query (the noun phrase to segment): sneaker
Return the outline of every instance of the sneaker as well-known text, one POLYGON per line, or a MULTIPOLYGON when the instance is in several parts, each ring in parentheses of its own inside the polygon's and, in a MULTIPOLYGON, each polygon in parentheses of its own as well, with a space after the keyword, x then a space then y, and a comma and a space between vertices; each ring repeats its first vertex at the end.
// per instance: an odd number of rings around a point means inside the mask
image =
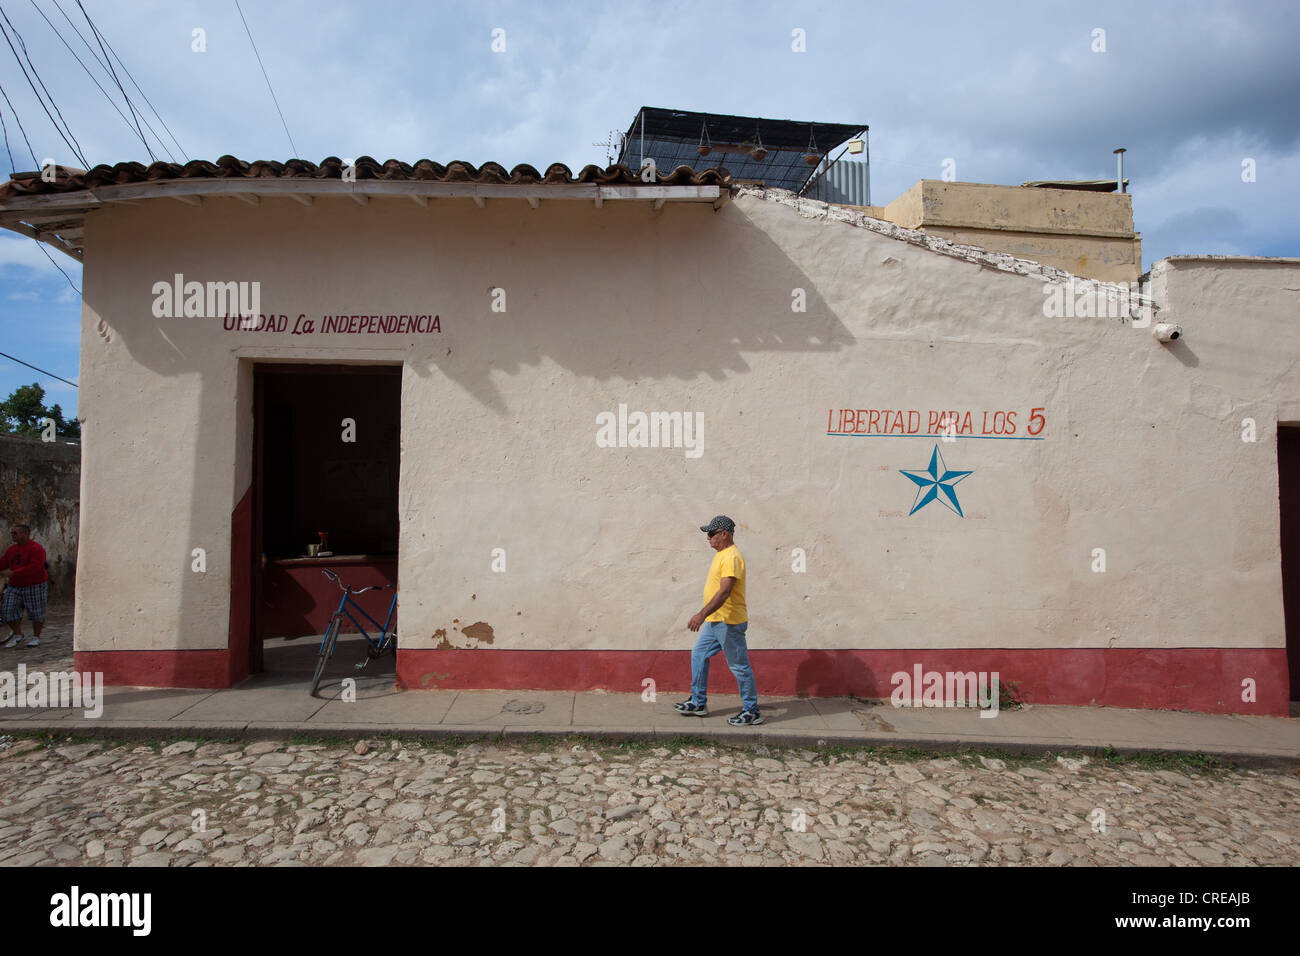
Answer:
POLYGON ((728 718, 728 723, 737 726, 762 724, 765 721, 758 711, 745 711, 741 713, 728 718))
POLYGON ((696 705, 692 701, 688 700, 680 703, 674 704, 674 708, 679 714, 703 717, 708 716, 707 705, 696 705))
POLYGON ((23 639, 22 635, 18 634, 13 636, 1 646, 6 649, 17 648, 23 639))
POLYGON ((34 648, 40 646, 40 641, 38 637, 34 637, 24 645, 29 648, 34 648))

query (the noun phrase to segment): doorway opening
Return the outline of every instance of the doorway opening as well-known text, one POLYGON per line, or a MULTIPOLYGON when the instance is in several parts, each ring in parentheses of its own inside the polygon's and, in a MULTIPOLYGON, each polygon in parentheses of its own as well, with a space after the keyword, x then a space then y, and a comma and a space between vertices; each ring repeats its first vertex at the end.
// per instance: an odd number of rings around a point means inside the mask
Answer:
MULTIPOLYGON (((323 572, 330 570, 351 589, 376 588, 353 598, 375 621, 385 622, 397 583, 399 529, 398 494, 400 464, 401 366, 260 364, 254 366, 254 485, 253 518, 256 559, 249 671, 279 682, 309 681, 316 665, 320 639, 341 599, 340 587, 323 572)), ((366 658, 366 643, 347 618, 321 686, 322 697, 337 696, 341 677, 394 678, 394 654, 370 661, 363 672, 353 668, 366 658)))
POLYGON ((1289 672, 1291 713, 1300 717, 1300 425, 1279 425, 1277 455, 1279 475, 1280 542, 1285 623, 1285 641, 1289 672))

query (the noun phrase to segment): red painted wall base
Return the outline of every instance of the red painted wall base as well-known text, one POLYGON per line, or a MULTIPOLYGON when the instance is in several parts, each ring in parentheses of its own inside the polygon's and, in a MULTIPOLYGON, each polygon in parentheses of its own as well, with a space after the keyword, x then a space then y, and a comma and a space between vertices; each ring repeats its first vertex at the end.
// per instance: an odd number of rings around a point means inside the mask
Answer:
MULTIPOLYGON (((918 663, 924 671, 998 672, 1001 684, 1016 683, 1016 697, 1027 702, 1061 705, 1091 705, 1278 716, 1289 715, 1287 659, 1285 649, 1179 648, 1143 649, 750 650, 750 657, 761 696, 788 696, 888 698, 896 685, 890 679, 896 671, 911 674, 918 663), (1244 679, 1254 679, 1254 702, 1242 701, 1244 679)), ((689 691, 690 651, 535 651, 474 649, 398 650, 397 683, 411 689, 526 689, 642 691, 644 678, 653 678, 658 691, 689 691)), ((711 660, 710 692, 736 694, 736 683, 720 653, 711 660)))
POLYGON ((218 689, 229 687, 235 684, 238 668, 231 665, 231 651, 220 650, 165 651, 95 651, 74 653, 74 669, 80 672, 103 672, 105 686, 131 686, 218 689))
MULTIPOLYGON (((888 698, 893 690, 892 674, 901 671, 911 674, 918 663, 924 671, 997 672, 1003 686, 1014 681, 1019 699, 1043 704, 1189 710, 1198 712, 1288 716, 1290 693, 1285 649, 1182 648, 1178 649, 1062 649, 880 650, 750 650, 760 696, 791 696, 888 698), (1255 682, 1255 702, 1242 701, 1243 680, 1255 682)), ((658 692, 687 692, 690 680, 690 651, 547 651, 456 649, 398 650, 397 683, 409 689, 513 689, 642 692, 644 678, 653 678, 658 692)), ((231 687, 230 652, 223 650, 76 652, 73 663, 78 671, 103 671, 106 685, 208 688, 231 687)), ((711 661, 710 692, 734 694, 737 688, 721 654, 711 661)))

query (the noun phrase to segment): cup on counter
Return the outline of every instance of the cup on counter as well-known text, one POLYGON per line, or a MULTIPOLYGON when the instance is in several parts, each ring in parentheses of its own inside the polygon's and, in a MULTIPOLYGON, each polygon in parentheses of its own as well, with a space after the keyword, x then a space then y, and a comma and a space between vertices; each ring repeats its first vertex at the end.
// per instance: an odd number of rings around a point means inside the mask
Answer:
POLYGON ((306 545, 308 557, 316 557, 320 549, 320 545, 316 543, 306 545))

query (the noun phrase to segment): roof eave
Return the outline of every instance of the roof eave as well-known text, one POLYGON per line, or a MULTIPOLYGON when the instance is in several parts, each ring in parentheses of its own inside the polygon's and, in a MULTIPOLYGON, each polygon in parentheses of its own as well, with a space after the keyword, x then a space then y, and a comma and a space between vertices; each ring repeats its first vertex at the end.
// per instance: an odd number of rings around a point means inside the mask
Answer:
POLYGON ((329 179, 232 178, 223 179, 168 180, 11 197, 0 202, 0 227, 40 240, 80 261, 82 257, 81 234, 86 212, 112 204, 136 204, 149 200, 169 199, 200 206, 205 198, 234 198, 255 205, 265 198, 289 198, 310 206, 316 198, 350 198, 363 203, 380 198, 408 198, 423 206, 431 199, 471 199, 482 209, 488 200, 524 200, 536 210, 543 201, 587 201, 599 208, 607 201, 649 201, 658 209, 668 202, 711 203, 716 211, 729 199, 729 187, 717 185, 622 184, 618 185, 543 183, 506 184, 449 182, 362 180, 351 182, 329 179))

